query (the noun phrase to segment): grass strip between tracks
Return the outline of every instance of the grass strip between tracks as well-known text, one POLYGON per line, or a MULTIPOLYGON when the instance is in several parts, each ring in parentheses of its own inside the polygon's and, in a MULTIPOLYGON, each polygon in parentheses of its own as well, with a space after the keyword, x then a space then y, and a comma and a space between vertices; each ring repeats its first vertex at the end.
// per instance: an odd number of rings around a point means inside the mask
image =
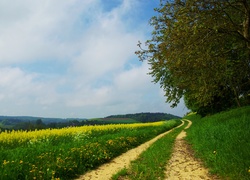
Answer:
POLYGON ((174 129, 174 130, 163 137, 159 139, 154 143, 145 151, 134 161, 133 160, 129 168, 124 168, 117 173, 118 174, 113 175, 112 180, 127 179, 135 180, 142 179, 164 179, 164 174, 166 166, 167 163, 171 156, 173 150, 173 146, 176 138, 179 133, 187 126, 188 122, 184 120, 184 125, 178 128, 174 129))

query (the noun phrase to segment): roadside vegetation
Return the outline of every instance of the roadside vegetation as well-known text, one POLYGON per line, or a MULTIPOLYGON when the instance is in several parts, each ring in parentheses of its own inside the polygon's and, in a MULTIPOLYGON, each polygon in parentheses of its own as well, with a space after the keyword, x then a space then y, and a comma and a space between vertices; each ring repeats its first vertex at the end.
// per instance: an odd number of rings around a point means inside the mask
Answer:
POLYGON ((113 175, 112 179, 115 180, 122 179, 124 178, 133 180, 144 179, 164 179, 164 174, 166 166, 167 163, 171 156, 173 148, 174 143, 177 135, 187 126, 188 122, 186 120, 184 124, 184 125, 180 127, 175 129, 171 132, 163 137, 159 139, 154 143, 145 151, 134 161, 132 161, 130 166, 129 169, 125 168, 119 171, 117 174, 113 175))
POLYGON ((220 113, 202 118, 198 115, 195 114, 185 117, 193 122, 192 126, 187 131, 187 136, 186 138, 193 148, 197 156, 202 159, 206 166, 210 169, 212 173, 217 174, 222 177, 226 179, 238 179, 245 180, 250 179, 250 112, 250 106, 234 109, 229 111, 220 113))
POLYGON ((168 121, 164 121, 152 123, 144 123, 116 125, 88 126, 76 127, 72 127, 60 129, 29 131, 5 131, 0 133, 0 165, 1 169, 0 174, 1 180, 18 179, 22 180, 37 179, 45 180, 64 179, 66 180, 74 178, 82 174, 91 169, 93 169, 117 156, 131 148, 135 147, 156 136, 179 125, 182 121, 178 120, 170 120, 168 121))
POLYGON ((207 167, 211 169, 212 173, 218 174, 221 177, 233 179, 250 179, 250 77, 250 0, 240 0, 212 1, 196 0, 182 1, 176 0, 170 1, 160 0, 159 7, 155 7, 156 15, 149 20, 150 25, 154 28, 149 39, 144 43, 138 41, 139 50, 135 52, 141 61, 148 61, 150 68, 149 74, 154 78, 153 82, 160 84, 165 94, 166 102, 172 103, 172 107, 176 107, 182 98, 186 106, 190 111, 198 113, 185 117, 193 121, 192 127, 188 130, 187 139, 192 145, 196 155, 202 159, 207 167))

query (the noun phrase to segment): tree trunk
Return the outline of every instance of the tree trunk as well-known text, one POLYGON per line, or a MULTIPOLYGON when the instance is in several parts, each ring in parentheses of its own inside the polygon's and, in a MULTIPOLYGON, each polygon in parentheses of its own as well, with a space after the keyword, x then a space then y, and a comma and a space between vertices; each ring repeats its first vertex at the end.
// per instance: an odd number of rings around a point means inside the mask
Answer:
POLYGON ((250 24, 250 8, 247 1, 249 0, 243 0, 242 2, 244 6, 245 10, 245 15, 243 23, 243 35, 247 42, 247 46, 249 50, 250 48, 250 40, 249 36, 250 24))
POLYGON ((233 88, 234 96, 235 96, 235 100, 239 108, 240 106, 241 108, 241 102, 240 104, 239 96, 237 92, 236 88, 233 88))

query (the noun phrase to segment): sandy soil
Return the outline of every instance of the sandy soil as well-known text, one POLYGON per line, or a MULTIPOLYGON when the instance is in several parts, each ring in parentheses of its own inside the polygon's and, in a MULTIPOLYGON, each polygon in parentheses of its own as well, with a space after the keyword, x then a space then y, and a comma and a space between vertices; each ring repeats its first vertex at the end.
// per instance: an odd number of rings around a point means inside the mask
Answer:
MULTIPOLYGON (((214 180, 218 178, 209 174, 207 169, 205 169, 200 161, 194 158, 192 151, 187 143, 184 139, 187 132, 183 131, 177 136, 172 156, 166 168, 165 176, 167 180, 214 180)), ((165 135, 173 130, 168 131, 141 145, 134 149, 130 150, 118 157, 114 159, 110 162, 101 166, 95 170, 86 173, 78 178, 78 180, 110 180, 113 174, 117 173, 120 170, 125 167, 128 168, 130 164, 130 162, 134 160, 153 143, 158 139, 165 135)), ((192 123, 190 120, 188 125, 185 129, 189 128, 192 123)), ((182 123, 179 127, 185 123, 182 123)))
MULTIPOLYGON (((144 151, 153 143, 157 140, 173 130, 174 129, 171 130, 161 134, 147 142, 135 148, 130 150, 118 157, 114 159, 110 162, 99 167, 98 169, 88 172, 85 174, 79 177, 78 180, 107 180, 111 179, 112 175, 116 173, 120 170, 124 168, 124 167, 128 168, 130 164, 130 162, 134 160, 144 151)), ((182 123, 182 124, 177 127, 179 127, 183 125, 185 123, 182 123)))
MULTIPOLYGON (((211 180, 220 179, 216 177, 211 175, 210 175, 207 169, 203 167, 201 161, 200 161, 194 157, 193 153, 190 147, 184 139, 185 135, 186 137, 186 133, 187 132, 183 131, 177 136, 175 143, 173 153, 169 162, 166 168, 166 180, 211 180)), ((190 127, 192 123, 193 122, 189 121, 189 125, 184 129, 186 129, 190 127)))

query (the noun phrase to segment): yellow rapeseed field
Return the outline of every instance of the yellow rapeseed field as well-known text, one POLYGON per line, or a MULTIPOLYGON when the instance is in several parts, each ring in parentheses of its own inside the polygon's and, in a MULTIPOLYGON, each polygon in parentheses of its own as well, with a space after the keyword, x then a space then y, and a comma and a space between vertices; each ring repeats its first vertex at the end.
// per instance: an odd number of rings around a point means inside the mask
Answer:
POLYGON ((63 178, 64 179, 71 179, 75 177, 80 173, 83 173, 104 163, 151 138, 176 126, 179 122, 173 120, 171 121, 165 121, 150 123, 121 124, 72 127, 57 129, 49 129, 30 131, 6 131, 0 132, 0 169, 0 180, 19 179, 40 179, 47 180, 63 178))
POLYGON ((10 131, 4 131, 0 133, 0 144, 6 144, 6 145, 15 143, 22 144, 28 142, 32 143, 41 140, 47 141, 45 140, 51 137, 68 136, 75 136, 81 134, 89 135, 94 131, 116 131, 120 129, 129 128, 136 128, 150 126, 158 126, 162 125, 163 122, 155 122, 153 123, 145 123, 125 124, 120 124, 102 125, 88 126, 74 127, 70 127, 59 129, 47 129, 31 131, 26 131, 20 130, 14 131, 16 130, 10 131))

